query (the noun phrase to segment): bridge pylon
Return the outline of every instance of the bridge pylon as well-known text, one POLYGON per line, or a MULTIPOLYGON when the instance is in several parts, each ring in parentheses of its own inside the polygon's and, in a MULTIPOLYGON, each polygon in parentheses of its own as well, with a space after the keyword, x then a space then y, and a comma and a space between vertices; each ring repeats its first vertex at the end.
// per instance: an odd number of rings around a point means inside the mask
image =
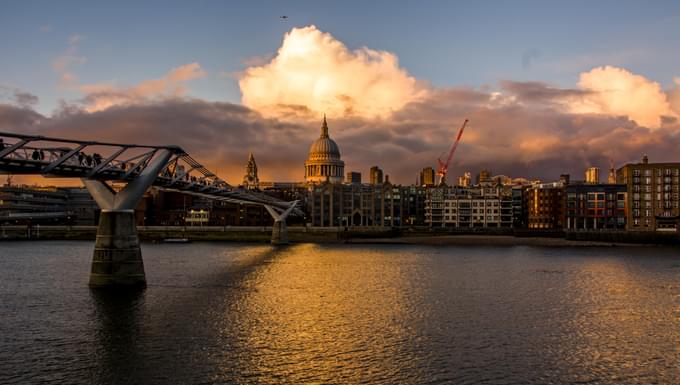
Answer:
POLYGON ((269 205, 264 205, 265 208, 273 218, 274 222, 272 232, 271 244, 276 245, 284 245, 289 244, 289 241, 286 223, 286 219, 290 213, 294 210, 297 205, 298 201, 293 201, 288 208, 280 213, 273 207, 269 205))
POLYGON ((146 286, 146 280, 134 213, 135 208, 147 190, 153 183, 159 173, 168 163, 173 153, 165 149, 159 151, 144 170, 133 180, 128 183, 121 191, 116 192, 105 182, 92 179, 82 179, 84 184, 100 208, 101 212, 93 255, 89 286, 94 288, 105 287, 138 287, 142 288, 146 286))

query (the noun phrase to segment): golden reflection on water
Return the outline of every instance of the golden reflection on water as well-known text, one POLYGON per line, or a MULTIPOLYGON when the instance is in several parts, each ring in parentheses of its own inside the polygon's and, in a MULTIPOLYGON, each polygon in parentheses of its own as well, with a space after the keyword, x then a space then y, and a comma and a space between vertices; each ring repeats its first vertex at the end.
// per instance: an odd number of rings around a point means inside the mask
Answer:
MULTIPOLYGON (((575 367, 588 369, 579 373, 579 380, 585 381, 589 378, 612 378, 611 367, 647 367, 644 372, 634 374, 638 380, 646 378, 652 379, 659 374, 677 370, 676 363, 661 358, 678 355, 679 350, 680 330, 677 330, 677 318, 672 316, 673 308, 669 303, 680 296, 680 286, 673 282, 666 281, 666 277, 657 273, 649 274, 638 266, 632 269, 627 260, 619 258, 607 258, 584 262, 567 287, 565 294, 573 310, 568 322, 573 337, 569 341, 569 348, 564 350, 564 360, 575 367), (660 296, 659 291, 666 292, 660 296)), ((624 372, 617 379, 622 381, 626 378, 624 372)))
POLYGON ((257 376, 261 383, 279 383, 282 375, 290 383, 312 379, 316 382, 337 381, 344 383, 356 383, 378 373, 384 374, 393 373, 418 364, 411 354, 401 354, 402 349, 410 344, 419 314, 414 312, 411 299, 419 295, 417 267, 410 266, 407 274, 402 264, 376 263, 379 259, 394 258, 393 254, 384 253, 379 250, 350 250, 306 244, 292 246, 279 253, 266 268, 258 272, 253 288, 243 300, 243 311, 249 318, 242 342, 249 353, 241 358, 248 360, 243 369, 257 376))

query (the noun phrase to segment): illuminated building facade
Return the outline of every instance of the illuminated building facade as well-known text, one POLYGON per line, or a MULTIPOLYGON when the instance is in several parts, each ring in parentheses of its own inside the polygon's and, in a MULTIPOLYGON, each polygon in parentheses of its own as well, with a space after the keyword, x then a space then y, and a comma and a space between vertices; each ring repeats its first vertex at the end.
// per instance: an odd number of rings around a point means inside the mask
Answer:
POLYGON ((601 183, 600 182, 600 169, 597 167, 590 167, 586 170, 585 175, 585 177, 586 183, 597 184, 601 183))
POLYGON ((628 230, 641 231, 677 231, 680 218, 680 163, 649 163, 645 155, 641 163, 627 164, 617 170, 617 182, 627 185, 627 201, 626 209, 628 220, 627 226, 628 230))
POLYGON ((435 183, 435 172, 434 168, 430 167, 426 167, 420 172, 419 179, 419 186, 433 187, 435 183))
POLYGON ((564 184, 560 182, 536 184, 527 188, 525 192, 524 199, 527 213, 526 226, 528 229, 559 230, 563 229, 564 225, 565 199, 564 201, 564 184))

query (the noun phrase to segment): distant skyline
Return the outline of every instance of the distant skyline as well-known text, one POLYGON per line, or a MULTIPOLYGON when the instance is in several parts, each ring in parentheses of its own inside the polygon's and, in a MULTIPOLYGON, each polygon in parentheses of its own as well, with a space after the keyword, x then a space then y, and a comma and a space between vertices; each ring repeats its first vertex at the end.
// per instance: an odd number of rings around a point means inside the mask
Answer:
POLYGON ((263 180, 302 180, 307 149, 316 138, 322 113, 328 113, 331 136, 338 142, 347 171, 359 171, 366 175, 369 167, 377 164, 398 183, 411 183, 423 167, 435 166, 436 158, 447 149, 456 128, 465 117, 472 121, 451 168, 452 177, 485 168, 514 177, 556 178, 562 171, 580 175, 588 166, 607 167, 610 160, 619 165, 647 152, 655 161, 676 160, 674 148, 680 143, 680 67, 680 3, 615 1, 584 2, 376 2, 198 2, 118 2, 112 3, 7 1, 0 5, 0 130, 40 132, 54 135, 123 141, 176 143, 203 154, 205 162, 236 184, 242 179, 249 149, 255 153, 263 180))

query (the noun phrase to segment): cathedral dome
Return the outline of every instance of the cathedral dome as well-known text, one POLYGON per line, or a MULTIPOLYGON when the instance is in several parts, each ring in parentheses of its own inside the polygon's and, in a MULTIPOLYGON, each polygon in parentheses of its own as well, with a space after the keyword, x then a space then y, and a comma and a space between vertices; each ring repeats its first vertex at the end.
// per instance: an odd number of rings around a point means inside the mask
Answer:
POLYGON ((320 182, 327 181, 335 183, 343 182, 344 163, 341 159, 340 151, 338 146, 335 141, 330 138, 328 132, 328 127, 325 115, 321 129, 321 135, 310 147, 307 161, 305 163, 305 180, 308 182, 320 182))
POLYGON ((340 153, 339 148, 335 141, 326 136, 327 137, 322 136, 314 142, 311 146, 309 151, 309 155, 308 159, 312 160, 335 159, 340 159, 340 153))

